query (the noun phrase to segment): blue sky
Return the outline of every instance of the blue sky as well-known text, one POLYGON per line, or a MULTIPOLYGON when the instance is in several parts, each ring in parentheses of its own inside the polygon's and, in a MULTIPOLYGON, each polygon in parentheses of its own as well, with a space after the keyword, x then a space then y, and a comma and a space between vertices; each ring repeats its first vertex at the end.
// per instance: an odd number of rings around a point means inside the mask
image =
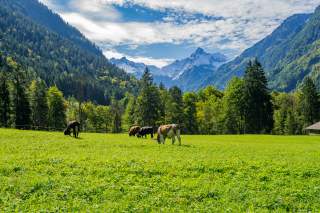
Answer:
POLYGON ((310 13, 320 4, 320 0, 39 0, 54 11, 61 15, 64 20, 76 27, 88 38, 100 46, 108 58, 114 57, 118 58, 125 56, 133 61, 156 65, 160 67, 165 65, 176 59, 180 59, 188 56, 199 46, 210 52, 220 52, 226 55, 231 59, 239 54, 244 50, 269 34, 286 18, 293 14, 300 13, 310 13))

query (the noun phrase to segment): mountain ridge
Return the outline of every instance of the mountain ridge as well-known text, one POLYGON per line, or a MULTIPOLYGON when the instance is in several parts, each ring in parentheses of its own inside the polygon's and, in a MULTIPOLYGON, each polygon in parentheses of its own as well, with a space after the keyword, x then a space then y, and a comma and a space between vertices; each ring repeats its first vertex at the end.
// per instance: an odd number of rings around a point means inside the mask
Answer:
MULTIPOLYGON (((7 1, 9 0, 0 0, 0 49, 3 55, 13 57, 19 64, 23 65, 24 69, 32 76, 39 77, 46 81, 49 86, 56 85, 62 90, 66 97, 70 96, 74 96, 83 101, 89 100, 101 104, 108 104, 113 97, 121 99, 128 90, 133 90, 136 86, 135 79, 114 66, 96 49, 99 52, 91 51, 80 45, 72 39, 59 34, 32 20, 32 18, 21 13, 19 9, 21 0, 7 1)), ((57 16, 44 6, 40 6, 43 10, 41 13, 54 19, 57 16)), ((37 0, 28 0, 24 3, 40 4, 37 0)), ((84 37, 80 37, 85 41, 89 41, 84 37)), ((77 33, 75 37, 82 35, 77 33)), ((70 26, 65 23, 65 27, 70 26)))
POLYGON ((151 66, 140 63, 136 63, 131 61, 124 57, 120 59, 110 59, 110 62, 129 73, 133 74, 139 78, 147 66, 150 71, 154 77, 154 79, 157 84, 162 83, 168 87, 175 86, 179 86, 183 91, 198 90, 197 84, 200 84, 208 74, 215 71, 219 66, 227 61, 227 57, 220 53, 215 53, 211 54, 206 52, 203 48, 198 48, 188 57, 183 59, 177 60, 166 66, 159 68, 155 66, 151 66))
POLYGON ((234 76, 243 76, 246 65, 249 60, 256 58, 261 62, 265 70, 269 83, 270 88, 274 90, 289 92, 297 88, 306 76, 311 75, 320 87, 319 82, 320 77, 314 73, 314 68, 319 62, 317 48, 320 36, 320 7, 318 7, 313 14, 296 14, 287 18, 284 22, 269 35, 251 47, 247 49, 240 55, 233 60, 225 64, 218 69, 215 75, 209 76, 201 86, 214 85, 220 89, 224 88, 229 80, 234 76), (307 65, 311 62, 311 66, 307 65))

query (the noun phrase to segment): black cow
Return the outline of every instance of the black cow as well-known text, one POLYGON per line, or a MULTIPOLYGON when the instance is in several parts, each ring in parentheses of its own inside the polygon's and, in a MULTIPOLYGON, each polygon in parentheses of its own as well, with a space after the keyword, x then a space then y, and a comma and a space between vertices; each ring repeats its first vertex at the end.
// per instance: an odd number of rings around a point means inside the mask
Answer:
POLYGON ((64 131, 64 135, 68 135, 71 136, 71 130, 73 130, 73 135, 76 139, 78 137, 80 129, 80 123, 77 121, 73 121, 69 122, 69 123, 67 127, 64 131))
POLYGON ((144 137, 147 138, 147 135, 150 134, 151 136, 151 138, 153 138, 154 132, 154 128, 152 127, 142 127, 138 133, 137 135, 140 139, 140 137, 144 137))

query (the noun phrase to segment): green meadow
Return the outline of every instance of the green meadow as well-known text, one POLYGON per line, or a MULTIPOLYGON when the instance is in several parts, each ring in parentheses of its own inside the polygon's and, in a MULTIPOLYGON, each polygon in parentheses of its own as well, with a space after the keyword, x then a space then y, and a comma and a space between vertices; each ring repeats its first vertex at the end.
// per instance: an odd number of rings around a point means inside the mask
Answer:
POLYGON ((172 145, 168 139, 165 145, 158 145, 155 140, 130 138, 125 134, 80 134, 80 139, 66 137, 61 133, 9 130, 0 129, 0 212, 21 211, 31 212, 47 211, 128 212, 175 212, 179 211, 192 212, 245 212, 320 211, 320 136, 258 136, 254 135, 240 136, 182 136, 182 146, 172 145))

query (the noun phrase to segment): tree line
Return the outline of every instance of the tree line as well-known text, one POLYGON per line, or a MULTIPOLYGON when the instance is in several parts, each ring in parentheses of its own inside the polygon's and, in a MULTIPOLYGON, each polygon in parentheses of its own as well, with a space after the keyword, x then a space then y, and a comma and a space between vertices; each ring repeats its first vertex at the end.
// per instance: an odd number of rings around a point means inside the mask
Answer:
POLYGON ((48 87, 43 79, 37 78, 31 81, 26 71, 10 57, 0 57, 0 127, 23 129, 50 130, 59 131, 64 129, 68 121, 75 120, 79 120, 83 123, 82 127, 84 131, 107 132, 121 132, 121 122, 113 121, 115 119, 119 121, 121 117, 117 101, 113 100, 110 106, 97 105, 91 102, 80 102, 72 97, 65 99, 63 94, 57 86, 48 87))
POLYGON ((126 131, 132 125, 151 126, 156 126, 173 123, 180 124, 184 134, 304 134, 304 128, 320 119, 320 107, 319 96, 314 83, 310 78, 306 78, 302 86, 292 93, 285 93, 271 92, 268 88, 268 82, 261 64, 256 60, 248 63, 244 77, 231 79, 224 91, 220 91, 213 87, 209 86, 197 92, 189 92, 183 93, 177 86, 167 89, 161 84, 155 85, 151 74, 147 68, 139 83, 138 95, 127 92, 121 100, 113 98, 109 105, 101 105, 91 102, 81 102, 75 97, 65 98, 57 86, 47 87, 46 82, 39 78, 30 81, 25 70, 10 57, 1 57, 0 76, 0 126, 21 129, 56 130, 62 130, 66 125, 67 121, 80 120, 82 131, 99 132, 112 132, 116 133, 126 131))
POLYGON ((304 81, 301 87, 294 92, 290 93, 271 92, 268 88, 268 82, 262 66, 257 60, 252 60, 248 64, 243 78, 235 77, 230 80, 224 91, 220 91, 213 87, 209 86, 197 92, 188 92, 184 93, 177 87, 173 87, 168 90, 161 84, 158 86, 153 83, 151 73, 147 69, 140 81, 140 89, 138 97, 129 96, 124 114, 123 123, 129 126, 137 124, 141 125, 158 126, 162 124, 176 123, 181 125, 184 134, 285 134, 289 135, 296 134, 305 134, 304 128, 320 120, 320 105, 319 96, 315 84, 308 76, 304 81))

